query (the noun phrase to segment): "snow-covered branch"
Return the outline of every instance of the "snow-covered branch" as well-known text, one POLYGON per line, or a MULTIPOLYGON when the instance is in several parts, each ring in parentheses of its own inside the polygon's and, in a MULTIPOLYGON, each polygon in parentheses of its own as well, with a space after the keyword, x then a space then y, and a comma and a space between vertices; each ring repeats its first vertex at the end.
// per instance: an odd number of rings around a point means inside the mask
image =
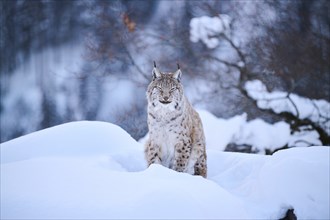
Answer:
POLYGON ((330 114, 330 103, 325 100, 312 100, 307 98, 301 97, 295 94, 279 91, 268 92, 266 86, 259 80, 254 80, 252 81, 248 81, 245 85, 245 89, 250 97, 256 101, 259 108, 264 109, 270 109, 278 114, 285 112, 289 113, 298 118, 302 120, 307 119, 314 123, 325 131, 330 136, 330 120, 329 122, 330 114))
POLYGON ((218 16, 214 17, 210 17, 206 16, 198 17, 191 19, 190 24, 190 40, 195 43, 199 41, 203 42, 209 49, 213 49, 217 47, 219 44, 219 39, 218 35, 223 34, 228 34, 230 30, 231 19, 228 15, 224 14, 219 14, 218 16))

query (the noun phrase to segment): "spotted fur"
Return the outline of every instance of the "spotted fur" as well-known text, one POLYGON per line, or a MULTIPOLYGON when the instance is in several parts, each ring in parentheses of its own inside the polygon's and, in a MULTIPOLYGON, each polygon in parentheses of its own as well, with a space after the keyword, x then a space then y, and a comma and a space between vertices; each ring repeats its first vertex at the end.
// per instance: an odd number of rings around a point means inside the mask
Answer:
POLYGON ((180 69, 173 73, 162 73, 155 67, 153 70, 153 80, 149 85, 147 90, 148 108, 148 119, 149 137, 145 147, 145 156, 149 165, 155 163, 159 164, 177 171, 189 173, 195 175, 200 175, 206 178, 207 174, 207 170, 205 144, 205 140, 202 123, 198 114, 193 108, 184 94, 182 84, 180 83, 181 73, 180 69))

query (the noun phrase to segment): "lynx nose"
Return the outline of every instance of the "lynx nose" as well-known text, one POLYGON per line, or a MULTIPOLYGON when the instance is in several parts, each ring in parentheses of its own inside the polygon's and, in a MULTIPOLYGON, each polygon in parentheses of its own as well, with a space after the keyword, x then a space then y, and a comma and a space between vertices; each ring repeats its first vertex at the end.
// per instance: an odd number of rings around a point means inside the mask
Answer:
POLYGON ((168 101, 169 97, 167 96, 162 97, 164 98, 164 101, 168 101))

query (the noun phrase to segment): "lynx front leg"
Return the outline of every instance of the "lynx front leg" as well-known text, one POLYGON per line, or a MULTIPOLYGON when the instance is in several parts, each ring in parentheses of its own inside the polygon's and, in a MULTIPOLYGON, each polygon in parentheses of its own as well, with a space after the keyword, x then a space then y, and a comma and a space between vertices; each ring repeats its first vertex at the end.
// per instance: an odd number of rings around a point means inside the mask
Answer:
POLYGON ((175 151, 174 158, 173 169, 179 172, 185 172, 186 168, 188 164, 191 147, 186 143, 179 143, 175 145, 175 151))
POLYGON ((204 153, 197 161, 194 167, 194 175, 199 175, 205 177, 203 178, 207 178, 207 167, 206 154, 204 151, 204 153))
POLYGON ((161 164, 161 151, 159 146, 155 144, 154 144, 150 141, 149 140, 146 144, 145 149, 145 156, 148 163, 148 166, 155 163, 156 164, 161 164))

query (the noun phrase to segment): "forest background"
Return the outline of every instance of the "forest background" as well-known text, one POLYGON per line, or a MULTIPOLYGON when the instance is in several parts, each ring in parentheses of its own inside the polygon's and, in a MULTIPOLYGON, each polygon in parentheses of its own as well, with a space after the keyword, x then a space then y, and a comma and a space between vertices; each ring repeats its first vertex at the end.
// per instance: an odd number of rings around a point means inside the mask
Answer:
MULTIPOLYGON (((72 121, 83 120, 94 120, 111 122, 119 125, 137 140, 145 136, 147 132, 145 90, 151 79, 151 72, 154 59, 162 71, 174 71, 178 61, 183 72, 183 82, 186 94, 196 108, 207 110, 219 118, 228 119, 237 115, 246 114, 247 120, 261 119, 270 124, 285 122, 290 126, 291 133, 301 137, 289 146, 287 142, 282 148, 291 147, 303 143, 307 146, 318 144, 323 145, 330 145, 330 89, 329 56, 330 34, 329 2, 325 0, 301 1, 131 1, 92 1, 88 0, 72 1, 65 0, 55 1, 47 1, 1 0, 0 5, 1 10, 0 69, 1 90, 0 111, 0 129, 2 142, 42 129, 72 121), (259 94, 281 94, 281 96, 272 95, 260 97, 253 94, 247 85, 254 83, 253 89, 262 87, 259 94), (316 133, 318 142, 304 139, 302 133, 316 133), (311 110, 306 115, 306 108, 311 110)), ((226 150, 252 152, 253 146, 237 141, 227 145, 226 150)))

